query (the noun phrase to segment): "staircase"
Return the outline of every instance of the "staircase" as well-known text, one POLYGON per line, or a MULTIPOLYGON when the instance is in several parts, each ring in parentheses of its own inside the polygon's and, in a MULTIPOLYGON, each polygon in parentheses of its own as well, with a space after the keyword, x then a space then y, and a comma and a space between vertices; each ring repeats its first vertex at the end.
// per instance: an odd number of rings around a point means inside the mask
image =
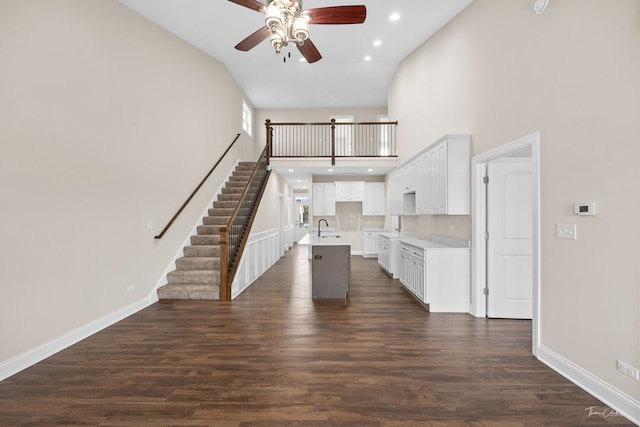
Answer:
POLYGON ((208 216, 203 217, 203 225, 198 226, 196 235, 191 236, 190 245, 183 249, 184 256, 176 260, 176 270, 167 274, 168 284, 161 287, 157 291, 159 299, 185 299, 220 300, 220 238, 219 227, 227 225, 248 183, 256 163, 250 162, 240 162, 213 204, 213 208, 208 210, 208 216))

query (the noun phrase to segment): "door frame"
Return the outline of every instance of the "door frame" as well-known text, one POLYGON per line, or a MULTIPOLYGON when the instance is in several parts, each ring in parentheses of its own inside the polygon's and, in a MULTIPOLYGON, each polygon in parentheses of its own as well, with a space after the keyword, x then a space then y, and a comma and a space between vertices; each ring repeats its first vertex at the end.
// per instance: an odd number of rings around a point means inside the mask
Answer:
POLYGON ((278 251, 278 256, 281 257, 284 255, 285 251, 284 247, 285 237, 285 232, 284 228, 285 222, 283 218, 283 214, 286 210, 284 203, 284 194, 278 192, 278 209, 277 213, 278 221, 278 242, 279 246, 278 251))
POLYGON ((514 141, 473 157, 471 162, 472 240, 471 262, 472 274, 470 313, 477 317, 486 317, 487 307, 484 291, 486 287, 487 257, 486 241, 484 237, 487 220, 487 207, 486 188, 483 182, 489 162, 513 155, 526 149, 531 149, 532 181, 533 236, 532 249, 533 300, 532 321, 532 354, 537 357, 540 340, 540 259, 540 133, 536 132, 514 141))

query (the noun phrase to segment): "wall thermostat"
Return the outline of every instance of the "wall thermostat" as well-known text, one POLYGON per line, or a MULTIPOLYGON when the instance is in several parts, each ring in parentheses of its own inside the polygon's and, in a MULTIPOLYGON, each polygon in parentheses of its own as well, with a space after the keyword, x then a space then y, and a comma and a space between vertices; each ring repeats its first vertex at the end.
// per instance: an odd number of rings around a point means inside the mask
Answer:
POLYGON ((595 216, 595 202, 580 202, 574 204, 574 212, 576 215, 587 216, 595 216))

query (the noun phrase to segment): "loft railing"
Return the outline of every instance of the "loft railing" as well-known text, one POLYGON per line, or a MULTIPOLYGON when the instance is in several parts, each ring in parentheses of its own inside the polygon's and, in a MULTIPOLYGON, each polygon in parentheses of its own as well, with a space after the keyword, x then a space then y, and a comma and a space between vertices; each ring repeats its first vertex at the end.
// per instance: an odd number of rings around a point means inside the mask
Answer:
POLYGON ((240 136, 239 132, 234 139, 222 155, 211 169, 178 210, 163 229, 158 235, 154 236, 155 239, 161 239, 188 204, 210 176, 221 162, 236 142, 240 136))
POLYGON ((227 225, 220 228, 220 301, 231 301, 231 286, 243 251, 249 236, 249 232, 266 185, 270 172, 268 168, 268 146, 264 148, 254 168, 249 181, 227 225))
POLYGON ((330 158, 334 166, 337 158, 368 157, 397 157, 396 130, 398 122, 337 123, 333 118, 330 123, 273 123, 266 119, 266 138, 270 158, 330 158))

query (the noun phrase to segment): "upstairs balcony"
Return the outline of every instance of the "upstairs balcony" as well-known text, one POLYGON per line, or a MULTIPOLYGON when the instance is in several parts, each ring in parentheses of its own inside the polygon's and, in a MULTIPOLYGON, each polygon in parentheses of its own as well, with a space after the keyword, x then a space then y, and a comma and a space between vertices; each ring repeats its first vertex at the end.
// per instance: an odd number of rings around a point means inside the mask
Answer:
POLYGON ((332 118, 331 122, 323 123, 276 123, 266 120, 266 138, 270 160, 321 160, 326 165, 326 160, 330 160, 332 166, 336 165, 337 160, 347 165, 347 160, 367 161, 371 163, 374 159, 389 160, 394 164, 397 157, 396 131, 398 122, 381 122, 341 123, 332 118))

